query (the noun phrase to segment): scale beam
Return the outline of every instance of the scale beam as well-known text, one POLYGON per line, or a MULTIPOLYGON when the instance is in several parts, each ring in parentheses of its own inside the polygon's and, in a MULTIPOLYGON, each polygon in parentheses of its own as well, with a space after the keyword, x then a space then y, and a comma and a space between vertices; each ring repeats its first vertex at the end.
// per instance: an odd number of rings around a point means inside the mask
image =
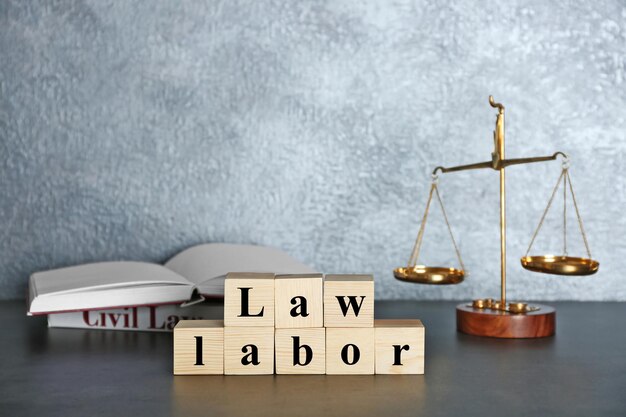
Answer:
POLYGON ((438 170, 442 173, 447 173, 461 171, 477 169, 492 168, 492 161, 488 161, 484 162, 472 164, 450 167, 437 166, 433 171, 432 175, 437 175, 438 170))
POLYGON ((508 166, 533 163, 556 160, 559 155, 566 159, 567 159, 567 155, 564 153, 559 151, 550 156, 548 156, 507 159, 502 160, 490 161, 458 166, 450 167, 437 166, 433 171, 433 175, 437 175, 437 172, 446 173, 478 169, 491 168, 495 170, 499 170, 508 166))
POLYGON ((558 151, 553 154, 553 155, 549 156, 533 157, 523 158, 507 159, 501 161, 503 168, 514 165, 534 163, 541 162, 556 160, 560 154, 564 159, 568 158, 566 154, 562 152, 558 151))

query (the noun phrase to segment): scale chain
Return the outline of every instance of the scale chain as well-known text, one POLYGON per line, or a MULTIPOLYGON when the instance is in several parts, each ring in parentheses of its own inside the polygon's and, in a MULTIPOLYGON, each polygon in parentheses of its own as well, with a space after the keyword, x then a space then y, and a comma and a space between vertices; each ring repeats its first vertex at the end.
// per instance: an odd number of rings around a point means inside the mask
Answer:
POLYGON ((428 216, 430 204, 431 204, 433 192, 436 187, 436 183, 437 182, 433 181, 429 194, 427 202, 426 207, 422 220, 416 241, 411 255, 408 264, 409 267, 414 267, 417 263, 421 246, 423 236, 425 228, 426 221, 428 216))
POLYGON ((576 214, 577 219, 583 240, 587 254, 590 259, 592 258, 586 234, 584 230, 582 219, 579 210, 570 176, 568 167, 564 167, 557 181, 547 206, 543 213, 539 223, 533 235, 525 255, 527 257, 542 226, 553 201, 561 181, 563 179, 564 194, 563 223, 563 237, 564 241, 563 245, 564 251, 564 256, 568 256, 567 249, 567 223, 566 219, 567 211, 566 207, 567 193, 567 189, 569 188, 576 214))
POLYGON ((432 183, 427 202, 426 207, 415 244, 407 266, 412 267, 416 266, 421 248, 426 223, 433 195, 433 192, 436 196, 438 201, 450 236, 459 262, 462 270, 466 270, 456 242, 451 229, 447 214, 437 187, 437 179, 435 176, 432 183))
POLYGON ((451 226, 448 220, 447 214, 445 209, 437 187, 435 187, 435 192, 441 208, 445 222, 447 226, 453 245, 459 262, 462 270, 464 271, 465 267, 461 257, 461 255, 454 237, 451 228, 451 226))
POLYGON ((559 177, 553 190, 547 206, 543 213, 539 223, 533 235, 530 243, 526 252, 525 256, 527 257, 542 226, 553 201, 557 191, 560 184, 561 178, 564 177, 567 171, 567 168, 564 168, 561 173, 559 177))
POLYGON ((563 177, 563 255, 567 256, 567 180, 568 176, 567 173, 563 177))
POLYGON ((572 184, 570 174, 569 176, 569 171, 566 173, 568 181, 570 190, 579 225, 588 257, 591 259, 592 257, 589 246, 586 234, 584 230, 582 219, 580 215, 572 184))

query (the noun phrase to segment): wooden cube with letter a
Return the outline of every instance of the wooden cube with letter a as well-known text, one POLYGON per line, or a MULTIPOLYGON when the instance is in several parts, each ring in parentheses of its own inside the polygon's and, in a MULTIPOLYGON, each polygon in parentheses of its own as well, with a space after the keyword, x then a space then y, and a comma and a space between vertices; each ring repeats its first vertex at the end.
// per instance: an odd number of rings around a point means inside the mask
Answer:
POLYGON ((249 375, 274 374, 274 327, 226 327, 224 330, 224 373, 227 375, 249 375))
POLYGON ((326 374, 374 374, 375 364, 375 329, 371 327, 369 328, 326 328, 326 374))
POLYGON ((238 326, 243 326, 274 327, 274 274, 268 273, 228 273, 225 280, 224 299, 224 317, 225 327, 238 326))
POLYGON ((326 358, 325 354, 326 346, 325 328, 301 328, 297 329, 276 329, 275 336, 275 344, 276 374, 324 374, 326 367, 326 358))
POLYGON ((375 338, 376 374, 424 374, 425 335, 425 328, 420 320, 402 319, 395 319, 391 320, 375 320, 375 338))
POLYGON ((277 275, 275 279, 275 328, 290 328, 323 327, 323 278, 322 274, 293 274, 291 275, 277 275))
POLYGON ((173 366, 175 375, 194 375, 223 374, 224 342, 224 323, 220 320, 180 320, 174 328, 174 353, 173 366))
POLYGON ((374 319, 374 280, 372 275, 326 275, 324 282, 324 326, 328 328, 331 327, 373 327, 374 319))

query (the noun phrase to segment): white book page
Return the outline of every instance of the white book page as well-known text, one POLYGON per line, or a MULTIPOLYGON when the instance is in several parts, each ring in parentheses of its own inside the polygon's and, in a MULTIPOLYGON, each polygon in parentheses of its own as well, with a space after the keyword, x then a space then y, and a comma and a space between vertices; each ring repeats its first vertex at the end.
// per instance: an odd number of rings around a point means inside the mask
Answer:
POLYGON ((187 279, 171 270, 160 265, 140 262, 101 262, 34 273, 31 277, 31 289, 36 297, 75 292, 76 293, 97 290, 159 284, 164 285, 193 285, 187 279))
POLYGON ((66 292, 35 298, 30 305, 29 314, 45 314, 55 312, 111 308, 116 308, 139 305, 171 303, 180 303, 190 298, 193 289, 192 285, 142 285, 137 287, 115 288, 108 288, 95 291, 87 291, 80 293, 70 293, 66 292))
POLYGON ((280 274, 296 274, 313 273, 317 271, 298 261, 279 249, 261 246, 233 244, 214 243, 195 246, 183 251, 168 261, 165 266, 196 284, 200 292, 205 295, 224 295, 224 285, 223 281, 226 274, 230 272, 268 272, 280 274))

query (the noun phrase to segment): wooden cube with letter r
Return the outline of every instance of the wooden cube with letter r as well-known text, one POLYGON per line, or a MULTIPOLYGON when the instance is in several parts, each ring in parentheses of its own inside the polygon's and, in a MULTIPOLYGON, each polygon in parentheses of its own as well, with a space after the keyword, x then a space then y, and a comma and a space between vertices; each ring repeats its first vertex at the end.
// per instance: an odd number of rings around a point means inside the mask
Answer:
POLYGON ((224 323, 220 320, 180 320, 174 328, 174 351, 173 366, 175 375, 194 375, 223 374, 224 342, 224 323))
POLYGON ((275 279, 275 328, 309 328, 314 327, 321 328, 323 324, 323 278, 322 274, 292 274, 288 275, 277 275, 275 279))
POLYGON ((375 338, 376 374, 424 374, 425 333, 425 328, 420 320, 404 319, 395 319, 391 320, 375 320, 375 338))
POLYGON ((239 326, 248 327, 274 327, 274 274, 270 273, 228 273, 225 280, 224 297, 224 317, 225 327, 239 326))
POLYGON ((326 275, 324 282, 324 326, 328 328, 333 327, 339 327, 343 328, 352 327, 373 327, 374 319, 374 280, 372 275, 326 275))

